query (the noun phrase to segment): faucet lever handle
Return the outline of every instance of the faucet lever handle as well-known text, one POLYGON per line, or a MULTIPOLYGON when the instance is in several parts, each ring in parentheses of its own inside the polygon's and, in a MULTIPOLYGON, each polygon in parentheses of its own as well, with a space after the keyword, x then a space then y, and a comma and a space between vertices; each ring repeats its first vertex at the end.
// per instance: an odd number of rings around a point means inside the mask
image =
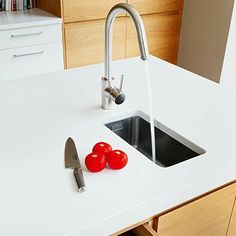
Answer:
POLYGON ((122 73, 121 77, 119 89, 119 93, 120 91, 121 93, 123 86, 124 75, 122 73))

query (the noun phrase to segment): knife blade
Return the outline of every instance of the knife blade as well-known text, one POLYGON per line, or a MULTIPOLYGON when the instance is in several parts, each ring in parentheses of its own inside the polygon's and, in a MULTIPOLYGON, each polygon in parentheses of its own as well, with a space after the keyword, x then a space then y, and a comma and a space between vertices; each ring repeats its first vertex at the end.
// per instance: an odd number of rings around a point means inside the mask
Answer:
POLYGON ((65 167, 68 168, 74 169, 73 173, 75 177, 77 185, 78 185, 79 192, 83 192, 87 189, 86 188, 83 175, 82 170, 80 163, 79 158, 77 151, 76 146, 72 138, 69 137, 66 142, 65 147, 65 167))

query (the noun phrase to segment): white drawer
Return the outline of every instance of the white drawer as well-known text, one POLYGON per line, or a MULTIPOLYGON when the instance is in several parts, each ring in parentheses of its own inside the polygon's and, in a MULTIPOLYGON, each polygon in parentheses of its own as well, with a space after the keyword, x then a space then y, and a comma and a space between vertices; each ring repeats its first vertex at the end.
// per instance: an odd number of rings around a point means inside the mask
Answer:
POLYGON ((33 27, 22 28, 5 30, 1 30, 0 33, 0 49, 14 48, 18 47, 34 45, 45 43, 56 42, 58 42, 62 41, 62 33, 61 24, 52 24, 54 25, 49 25, 33 27))
POLYGON ((12 49, 0 50, 0 81, 3 80, 13 79, 22 77, 44 73, 62 70, 64 69, 63 62, 63 55, 62 42, 58 42, 56 43, 52 43, 41 45, 25 47, 12 49))

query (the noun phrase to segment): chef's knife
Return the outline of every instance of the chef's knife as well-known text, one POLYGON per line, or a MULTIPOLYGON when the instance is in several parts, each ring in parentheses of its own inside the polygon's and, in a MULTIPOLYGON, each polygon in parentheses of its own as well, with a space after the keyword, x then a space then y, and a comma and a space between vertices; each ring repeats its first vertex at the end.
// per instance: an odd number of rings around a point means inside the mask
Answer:
POLYGON ((83 175, 82 170, 77 152, 75 144, 72 138, 69 137, 66 142, 65 147, 65 167, 74 169, 73 173, 74 173, 75 178, 79 189, 79 192, 83 192, 87 189, 86 188, 83 175))

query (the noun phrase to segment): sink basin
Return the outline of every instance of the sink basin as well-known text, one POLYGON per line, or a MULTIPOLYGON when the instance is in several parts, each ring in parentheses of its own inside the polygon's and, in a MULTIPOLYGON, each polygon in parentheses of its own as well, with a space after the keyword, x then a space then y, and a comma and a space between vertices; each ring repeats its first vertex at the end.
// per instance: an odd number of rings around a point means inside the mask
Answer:
MULTIPOLYGON (((176 164, 190 159, 198 156, 206 152, 204 150, 176 133, 159 123, 155 121, 156 158, 156 164, 162 167, 168 167, 176 164)), ((135 148, 151 160, 152 151, 151 144, 151 134, 150 123, 139 115, 135 115, 125 118, 115 121, 104 124, 116 134, 135 148)))

